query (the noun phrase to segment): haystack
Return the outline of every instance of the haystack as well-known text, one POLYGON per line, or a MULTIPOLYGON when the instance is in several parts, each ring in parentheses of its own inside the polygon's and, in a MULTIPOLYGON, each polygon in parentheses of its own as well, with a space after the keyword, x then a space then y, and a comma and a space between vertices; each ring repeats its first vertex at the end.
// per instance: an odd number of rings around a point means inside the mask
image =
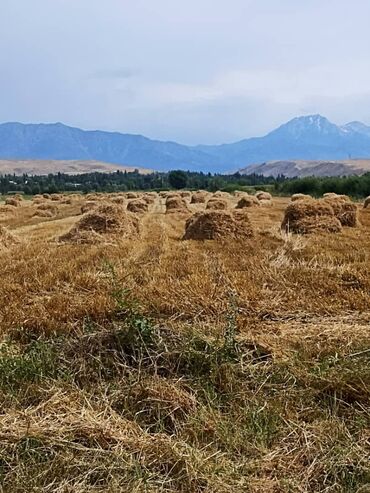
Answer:
POLYGON ((263 200, 272 200, 272 195, 270 193, 262 191, 257 191, 255 195, 256 196, 258 200, 262 201, 263 200))
POLYGON ((330 195, 325 194, 326 196, 322 200, 333 208, 334 214, 343 226, 352 227, 356 227, 359 225, 358 210, 357 205, 351 201, 349 197, 345 195, 341 195, 331 194, 330 195))
POLYGON ((103 235, 115 235, 121 238, 134 238, 139 234, 140 228, 138 219, 133 215, 124 211, 121 206, 114 204, 102 204, 94 210, 83 216, 69 232, 59 238, 59 242, 82 243, 94 243, 100 241, 103 235))
POLYGON ((55 193, 53 193, 52 195, 51 193, 50 199, 53 201, 60 201, 63 197, 63 195, 55 193))
POLYGON ((206 207, 207 210, 226 210, 230 207, 228 201, 222 198, 212 197, 212 198, 208 200, 206 207))
POLYGON ((370 206, 370 196, 369 196, 365 199, 364 203, 364 207, 365 209, 370 206))
POLYGON ((186 201, 182 197, 178 196, 168 197, 166 200, 166 214, 173 213, 188 213, 189 211, 186 201))
POLYGON ((156 197, 152 195, 148 194, 144 194, 142 198, 148 205, 154 204, 155 200, 156 202, 156 197))
POLYGON ((192 204, 205 203, 208 197, 208 193, 204 191, 193 192, 191 199, 191 202, 192 204))
POLYGON ((44 199, 50 199, 51 196, 49 195, 51 194, 45 193, 42 195, 44 199))
POLYGON ((127 198, 130 199, 136 199, 138 198, 138 194, 133 192, 128 192, 126 195, 127 198))
POLYGON ((136 200, 130 200, 127 205, 127 210, 134 213, 144 213, 148 211, 148 205, 144 200, 138 199, 134 199, 136 200))
POLYGON ((181 193, 180 191, 180 196, 185 199, 189 199, 190 201, 192 194, 190 191, 182 191, 181 193))
POLYGON ((18 237, 6 228, 2 226, 0 226, 0 250, 5 249, 7 249, 16 244, 20 243, 20 241, 18 237))
POLYGON ((94 209, 99 206, 98 202, 90 200, 84 203, 81 207, 81 213, 84 214, 94 209))
POLYGON ((239 200, 236 206, 236 209, 240 209, 247 208, 255 206, 259 206, 260 204, 259 200, 254 196, 244 194, 239 200))
POLYGON ((9 197, 5 199, 5 205, 11 206, 14 207, 20 207, 21 205, 20 200, 19 200, 15 197, 9 197))
POLYGON ((273 205, 273 201, 269 199, 260 199, 259 201, 259 205, 262 207, 272 207, 273 205))
POLYGON ((302 200, 311 199, 313 198, 309 195, 300 193, 296 193, 291 196, 291 201, 293 202, 298 200, 302 200))
POLYGON ((111 202, 118 205, 124 205, 126 204, 126 200, 125 197, 121 196, 112 196, 110 199, 111 202))
POLYGON ((186 222, 185 233, 183 237, 184 240, 217 240, 226 239, 239 240, 249 238, 253 236, 253 232, 248 215, 244 212, 238 211, 234 213, 226 211, 203 211, 195 214, 186 222))
POLYGON ((223 198, 226 199, 230 198, 230 194, 228 192, 224 192, 219 190, 217 191, 213 194, 213 197, 219 198, 223 198))
POLYGON ((340 221, 334 215, 333 208, 327 203, 323 201, 311 199, 294 201, 286 207, 284 218, 281 226, 283 230, 301 234, 306 234, 323 231, 323 232, 336 233, 340 232, 342 228, 340 221))
POLYGON ((32 217, 48 218, 52 218, 55 217, 55 214, 50 210, 36 210, 32 217))

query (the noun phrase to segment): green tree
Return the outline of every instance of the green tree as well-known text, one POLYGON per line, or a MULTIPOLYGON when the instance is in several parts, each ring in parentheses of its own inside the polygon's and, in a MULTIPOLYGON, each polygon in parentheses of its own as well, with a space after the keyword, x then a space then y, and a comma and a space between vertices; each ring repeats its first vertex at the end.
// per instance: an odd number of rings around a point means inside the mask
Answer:
POLYGON ((188 175, 186 172, 179 170, 173 170, 175 171, 171 171, 168 175, 168 179, 170 186, 176 189, 181 189, 186 187, 187 185, 188 179, 188 175))

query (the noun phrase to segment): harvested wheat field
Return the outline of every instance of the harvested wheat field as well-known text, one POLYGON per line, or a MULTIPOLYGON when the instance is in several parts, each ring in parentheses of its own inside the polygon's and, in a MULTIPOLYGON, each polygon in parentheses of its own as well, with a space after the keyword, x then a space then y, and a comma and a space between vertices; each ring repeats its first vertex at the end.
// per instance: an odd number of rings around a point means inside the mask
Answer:
POLYGON ((66 197, 38 197, 35 204, 24 199, 21 206, 9 205, 13 212, 0 214, 0 327, 2 336, 0 358, 0 492, 212 493, 356 493, 367 491, 370 475, 370 207, 356 206, 356 222, 346 199, 261 198, 272 203, 267 207, 237 206, 243 195, 228 195, 229 210, 206 210, 210 194, 203 192, 190 195, 140 194, 83 196, 66 202, 66 197), (34 217, 36 211, 57 211, 53 217, 34 217), (125 203, 139 204, 140 214, 126 210, 125 203), (170 214, 171 206, 188 214, 170 214))

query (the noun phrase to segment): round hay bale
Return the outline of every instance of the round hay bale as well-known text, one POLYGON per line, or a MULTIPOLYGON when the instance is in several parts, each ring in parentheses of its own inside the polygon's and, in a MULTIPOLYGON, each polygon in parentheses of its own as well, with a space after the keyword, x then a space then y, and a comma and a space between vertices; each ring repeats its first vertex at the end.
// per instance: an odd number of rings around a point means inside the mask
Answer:
POLYGON ((208 193, 204 191, 193 192, 191 199, 191 203, 194 204, 205 203, 207 199, 208 195, 208 193))
POLYGON ((258 200, 272 200, 272 195, 270 193, 262 191, 257 191, 255 195, 256 196, 258 200))
POLYGON ((213 197, 214 198, 209 199, 207 203, 206 208, 208 210, 226 210, 229 208, 229 204, 227 200, 221 198, 217 198, 213 197))
POLYGON ((148 212, 148 205, 144 200, 138 199, 134 199, 136 200, 130 200, 127 205, 127 210, 134 213, 143 213, 148 212))
POLYGON ((140 227, 138 219, 133 215, 126 212, 121 206, 114 204, 102 204, 94 210, 83 216, 69 232, 59 238, 59 242, 80 243, 94 243, 100 241, 102 235, 119 235, 120 238, 132 238, 137 237, 140 231, 140 227))
POLYGON ((182 197, 178 196, 171 196, 173 197, 168 197, 166 200, 166 214, 173 213, 185 213, 189 212, 189 210, 186 202, 182 197))
POLYGON ((356 204, 351 202, 348 196, 344 195, 335 195, 333 194, 323 198, 322 201, 328 204, 332 207, 335 216, 340 222, 342 226, 353 227, 357 227, 359 224, 358 209, 356 204))
POLYGON ((9 197, 5 199, 5 205, 15 207, 20 207, 21 205, 20 201, 17 198, 13 197, 9 197))
POLYGON ((245 195, 239 199, 239 200, 236 206, 236 209, 240 209, 247 208, 255 206, 260 206, 260 202, 259 201, 255 196, 245 195))
POLYGON ((370 206, 370 196, 369 196, 365 199, 364 203, 364 207, 365 209, 370 206))
POLYGON ((324 232, 337 233, 341 231, 342 227, 341 223, 334 215, 334 211, 330 204, 317 200, 311 199, 313 200, 300 200, 293 202, 286 208, 283 221, 281 226, 284 230, 300 234, 308 234, 321 231, 324 232))
POLYGON ((309 195, 300 193, 296 193, 291 196, 291 201, 293 202, 299 200, 304 200, 311 199, 313 198, 309 195))
POLYGON ((248 215, 244 212, 239 211, 234 214, 228 211, 203 211, 195 214, 187 220, 185 228, 184 240, 218 240, 227 239, 240 240, 249 238, 253 236, 253 230, 250 223, 248 215))
POLYGON ((0 226, 0 250, 5 249, 7 249, 16 244, 20 244, 20 239, 6 228, 2 226, 0 226))

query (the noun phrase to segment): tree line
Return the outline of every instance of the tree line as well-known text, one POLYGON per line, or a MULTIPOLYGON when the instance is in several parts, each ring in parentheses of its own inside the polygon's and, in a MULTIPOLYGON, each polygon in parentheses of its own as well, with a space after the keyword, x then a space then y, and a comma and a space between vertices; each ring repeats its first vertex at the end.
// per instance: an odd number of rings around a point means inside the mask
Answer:
POLYGON ((276 195, 290 195, 296 193, 303 193, 315 196, 320 196, 327 192, 333 192, 359 198, 370 196, 370 173, 360 176, 338 177, 311 177, 288 179, 282 175, 277 177, 267 177, 257 174, 243 175, 239 173, 228 175, 215 174, 198 172, 188 172, 177 170, 166 173, 154 173, 143 175, 137 171, 131 172, 118 170, 113 173, 90 173, 71 175, 61 173, 45 175, 0 175, 0 193, 4 195, 18 192, 30 195, 46 193, 79 192, 85 193, 94 192, 114 192, 180 189, 184 188, 192 190, 201 189, 213 192, 219 190, 231 192, 238 190, 252 191, 257 188, 269 191, 276 195))

